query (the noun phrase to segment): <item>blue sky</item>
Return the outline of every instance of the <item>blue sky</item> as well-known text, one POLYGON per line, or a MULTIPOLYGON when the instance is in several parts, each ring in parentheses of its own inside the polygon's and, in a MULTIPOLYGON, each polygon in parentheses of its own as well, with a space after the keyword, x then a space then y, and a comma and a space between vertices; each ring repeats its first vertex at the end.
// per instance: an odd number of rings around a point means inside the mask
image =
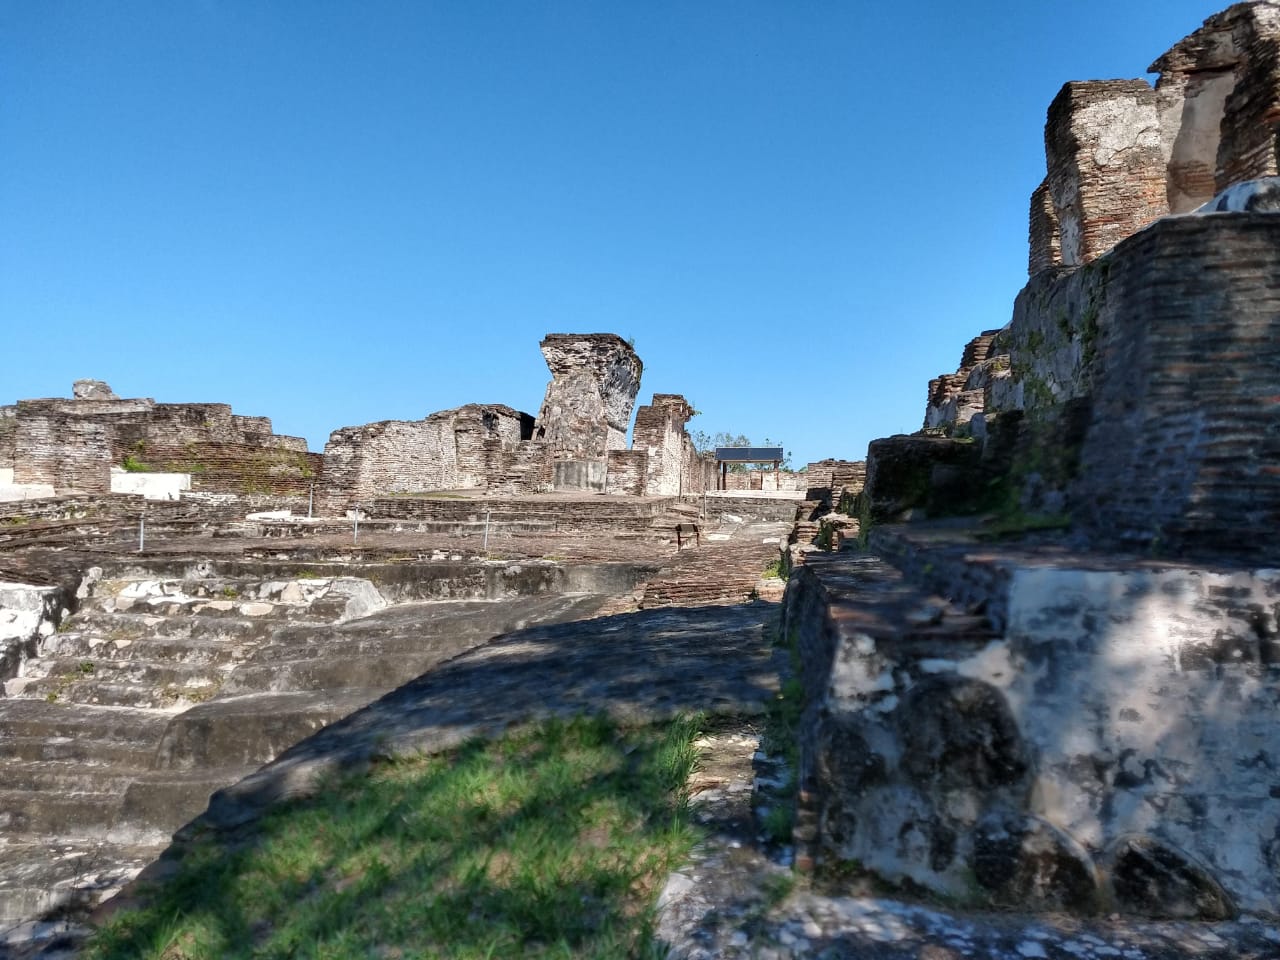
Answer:
POLYGON ((655 392, 684 393, 701 412, 689 428, 782 441, 798 465, 827 456, 860 459, 872 438, 920 428, 928 378, 953 369, 968 338, 1006 322, 1026 271, 1027 198, 1043 176, 1043 120, 1049 102, 1065 80, 1145 76, 1146 65, 1225 4, 1184 0, 896 4, 671 0, 362 2, 77 2, 0 0, 0 401, 67 395, 76 377, 107 379, 120 395, 228 403, 320 448, 332 429, 382 419, 413 419, 468 402, 502 402, 536 414, 548 376, 537 342, 548 332, 615 332, 634 341, 645 367, 639 403, 655 392))

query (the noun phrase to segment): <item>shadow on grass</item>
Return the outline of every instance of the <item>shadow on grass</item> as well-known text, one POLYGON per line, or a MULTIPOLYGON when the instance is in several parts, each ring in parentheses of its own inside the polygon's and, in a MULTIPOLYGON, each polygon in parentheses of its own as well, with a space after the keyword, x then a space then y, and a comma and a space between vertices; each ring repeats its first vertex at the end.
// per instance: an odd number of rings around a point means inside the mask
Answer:
POLYGON ((276 809, 233 840, 211 832, 188 843, 176 875, 144 897, 144 907, 118 914, 84 950, 88 960, 318 957, 625 957, 661 955, 651 936, 652 903, 668 871, 686 858, 695 837, 686 819, 683 784, 693 765, 697 721, 681 720, 659 727, 620 729, 600 715, 528 726, 496 742, 472 741, 453 753, 379 764, 366 776, 331 779, 311 796, 276 809))

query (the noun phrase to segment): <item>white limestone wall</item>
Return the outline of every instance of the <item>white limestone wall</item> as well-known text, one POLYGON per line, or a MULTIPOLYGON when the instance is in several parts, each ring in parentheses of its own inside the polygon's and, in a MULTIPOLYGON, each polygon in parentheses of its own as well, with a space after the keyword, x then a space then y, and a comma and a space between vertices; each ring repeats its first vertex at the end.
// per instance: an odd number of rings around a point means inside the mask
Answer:
POLYGON ((141 494, 145 499, 156 500, 179 500, 183 492, 191 490, 191 475, 184 473, 132 473, 119 468, 111 468, 111 492, 121 494, 141 494))
POLYGON ((990 672, 987 681, 1002 689, 1025 737, 1039 757, 1030 810, 1095 851, 1104 851, 1128 835, 1152 836, 1183 851, 1204 865, 1245 910, 1272 912, 1280 900, 1280 690, 1280 570, 1220 573, 1183 569, 1106 572, 1053 569, 1017 570, 1010 588, 1007 640, 1012 668, 990 672))

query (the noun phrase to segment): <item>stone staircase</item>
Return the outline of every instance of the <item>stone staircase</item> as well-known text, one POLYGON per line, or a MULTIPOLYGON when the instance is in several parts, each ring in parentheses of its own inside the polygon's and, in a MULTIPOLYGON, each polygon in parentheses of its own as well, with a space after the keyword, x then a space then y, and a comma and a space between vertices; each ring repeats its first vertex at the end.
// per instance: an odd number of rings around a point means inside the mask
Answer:
POLYGON ((172 832, 203 810, 211 793, 240 779, 303 738, 468 648, 523 625, 590 614, 599 598, 576 595, 542 595, 511 600, 387 604, 369 580, 353 577, 222 576, 205 569, 204 576, 100 578, 89 584, 80 610, 51 635, 5 684, 0 715, 0 930, 33 917, 78 916, 125 883, 168 844, 172 832))

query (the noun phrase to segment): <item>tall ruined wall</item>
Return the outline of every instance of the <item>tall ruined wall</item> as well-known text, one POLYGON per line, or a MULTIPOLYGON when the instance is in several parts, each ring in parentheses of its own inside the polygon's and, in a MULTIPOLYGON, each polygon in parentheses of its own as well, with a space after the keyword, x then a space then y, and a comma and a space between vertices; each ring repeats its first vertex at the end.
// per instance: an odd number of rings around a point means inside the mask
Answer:
POLYGON ((1161 215, 1191 211, 1234 182, 1277 173, 1277 125, 1280 121, 1280 4, 1268 1, 1237 4, 1207 20, 1202 28, 1181 41, 1149 68, 1161 74, 1154 90, 1145 80, 1068 82, 1050 106, 1045 131, 1047 179, 1031 196, 1029 272, 1087 264, 1161 215))
POLYGON ((114 462, 113 438, 123 425, 141 421, 155 408, 154 401, 147 399, 121 400, 48 399, 19 401, 16 407, 14 449, 14 481, 20 484, 47 483, 59 489, 72 489, 88 492, 110 492, 110 468, 114 462))
POLYGON ((0 470, 10 470, 14 469, 16 432, 17 423, 16 418, 17 409, 15 404, 7 406, 0 406, 0 470))
POLYGON ((654 394, 651 405, 642 406, 637 412, 632 444, 633 450, 647 450, 647 475, 643 493, 653 496, 666 496, 701 493, 706 487, 707 468, 684 427, 695 412, 683 396, 672 394, 654 394))
POLYGON ((627 432, 642 373, 642 363, 629 344, 614 334, 550 334, 539 344, 552 375, 535 424, 534 439, 544 444, 554 459, 602 460, 608 450, 625 449, 627 432))
POLYGON ((528 435, 532 418, 506 406, 470 404, 457 409, 438 412, 420 421, 385 421, 333 431, 325 448, 322 504, 325 509, 342 510, 351 502, 389 493, 407 493, 488 487, 492 483, 500 484, 515 464, 504 460, 504 452, 513 451, 528 435))

